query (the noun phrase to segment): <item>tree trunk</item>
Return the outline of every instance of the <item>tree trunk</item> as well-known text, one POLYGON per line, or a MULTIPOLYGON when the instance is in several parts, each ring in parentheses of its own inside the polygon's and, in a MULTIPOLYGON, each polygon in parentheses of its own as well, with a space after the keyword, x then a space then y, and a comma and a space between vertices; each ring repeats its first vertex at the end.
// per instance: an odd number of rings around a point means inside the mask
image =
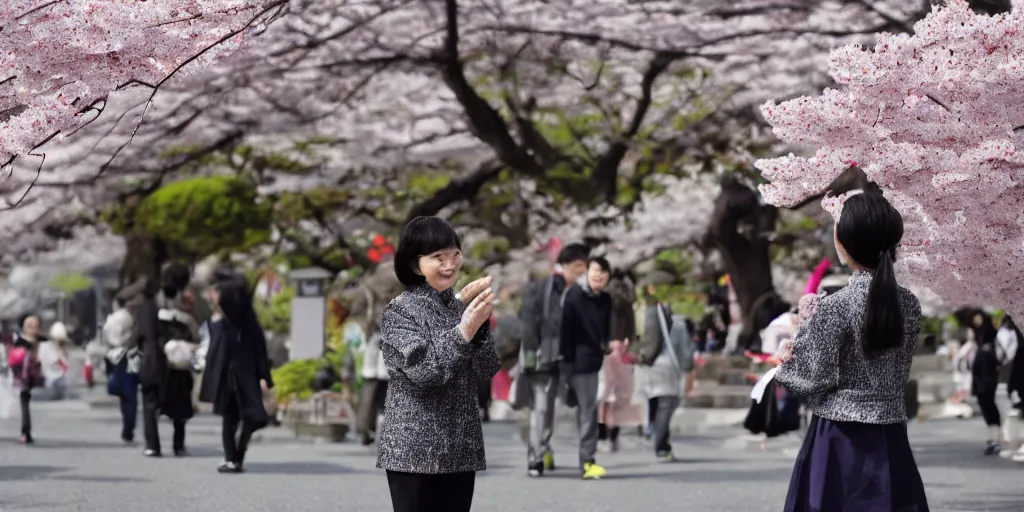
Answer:
MULTIPOLYGON (((722 180, 720 194, 716 201, 709 228, 708 237, 720 251, 740 306, 743 326, 738 343, 738 348, 755 348, 759 339, 759 333, 775 318, 789 309, 791 305, 784 301, 774 289, 771 272, 770 246, 778 217, 778 211, 774 206, 763 204, 759 192, 742 183, 735 176, 727 175, 722 180)), ((850 167, 832 182, 826 190, 839 194, 866 186, 868 179, 860 168, 850 167)), ((797 209, 820 199, 825 194, 816 194, 792 208, 797 209)))
POLYGON ((716 200, 709 228, 709 235, 722 256, 741 311, 742 329, 737 348, 751 348, 758 337, 758 332, 763 328, 761 318, 775 312, 781 299, 776 294, 771 273, 770 246, 770 235, 774 230, 778 214, 774 206, 762 204, 759 193, 738 181, 735 177, 728 175, 722 179, 720 194, 716 200), (767 315, 758 314, 758 307, 770 310, 767 315))
POLYGON ((125 238, 127 251, 122 266, 119 277, 119 288, 123 288, 144 277, 150 279, 154 286, 159 285, 162 266, 169 261, 169 254, 165 243, 157 237, 144 234, 128 234, 125 238))

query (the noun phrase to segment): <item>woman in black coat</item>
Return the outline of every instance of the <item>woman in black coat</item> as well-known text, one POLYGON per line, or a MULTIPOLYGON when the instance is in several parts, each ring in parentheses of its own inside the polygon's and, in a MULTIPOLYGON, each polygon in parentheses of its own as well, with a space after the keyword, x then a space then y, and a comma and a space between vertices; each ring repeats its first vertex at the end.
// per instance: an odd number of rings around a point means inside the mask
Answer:
POLYGON ((199 400, 213 404, 213 413, 222 416, 222 438, 226 460, 217 470, 222 473, 242 473, 247 447, 253 433, 267 425, 269 421, 263 402, 263 392, 273 387, 265 337, 256 317, 248 288, 242 277, 222 277, 211 292, 211 301, 216 309, 210 324, 210 342, 199 400))
POLYGON ((1001 449, 1002 433, 1002 421, 1000 411, 996 403, 996 397, 1001 363, 996 342, 997 331, 992 322, 991 317, 986 313, 979 311, 972 320, 972 328, 978 348, 971 365, 972 375, 972 393, 976 398, 984 420, 988 428, 988 437, 984 454, 989 455, 998 454, 1001 449))

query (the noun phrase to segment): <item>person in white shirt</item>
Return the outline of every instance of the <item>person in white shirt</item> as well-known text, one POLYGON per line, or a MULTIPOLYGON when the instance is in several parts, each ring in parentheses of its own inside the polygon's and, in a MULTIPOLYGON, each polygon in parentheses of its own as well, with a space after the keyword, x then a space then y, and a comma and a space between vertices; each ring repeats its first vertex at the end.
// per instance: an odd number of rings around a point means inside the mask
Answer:
POLYGON ((999 359, 1001 363, 1006 364, 1014 360, 1019 344, 1014 326, 1011 321, 1007 320, 1007 316, 997 332, 996 341, 997 351, 999 355, 999 359))
POLYGON ((65 397, 66 386, 65 377, 68 365, 65 347, 68 341, 68 334, 65 325, 60 322, 55 322, 49 330, 49 340, 41 340, 38 344, 38 357, 44 382, 43 392, 46 396, 42 399, 59 400, 65 397))

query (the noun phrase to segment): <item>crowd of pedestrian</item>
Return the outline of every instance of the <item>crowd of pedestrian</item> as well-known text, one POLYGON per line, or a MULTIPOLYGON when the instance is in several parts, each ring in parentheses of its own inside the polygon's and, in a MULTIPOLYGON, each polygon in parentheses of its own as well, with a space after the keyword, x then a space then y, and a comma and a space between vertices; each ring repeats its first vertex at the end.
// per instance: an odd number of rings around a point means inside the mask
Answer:
MULTIPOLYGON (((618 451, 621 431, 647 426, 655 461, 670 462, 677 458, 670 440, 672 417, 693 386, 694 367, 701 351, 723 345, 733 327, 725 303, 695 325, 658 298, 657 284, 618 270, 583 243, 562 247, 550 272, 523 287, 514 330, 493 315, 499 301, 490 277, 480 278, 455 293, 463 259, 461 241, 451 225, 437 217, 420 217, 407 224, 395 254, 394 271, 404 290, 382 310, 364 347, 358 431, 363 445, 378 444, 377 466, 385 471, 395 512, 471 510, 476 472, 486 469, 482 422, 487 420, 491 381, 503 366, 513 370, 509 402, 528 416, 524 474, 539 479, 558 469, 551 442, 557 407, 574 409, 578 438, 577 469, 582 480, 600 480, 611 471, 598 461, 599 451, 618 451), (513 354, 499 354, 493 338, 500 331, 513 331, 519 342, 513 354)), ((893 267, 902 233, 902 218, 875 187, 824 200, 835 220, 835 249, 852 273, 841 285, 829 284, 822 262, 798 307, 772 305, 772 318, 761 322, 759 360, 765 369, 754 389, 749 428, 769 436, 795 429, 795 411, 803 408, 811 413, 784 510, 929 510, 907 434, 904 389, 922 325, 918 298, 897 283, 893 267)), ((144 277, 121 290, 103 329, 108 392, 121 400, 121 440, 133 444, 140 395, 145 457, 163 457, 158 418, 170 418, 173 456, 187 457, 186 426, 202 400, 222 417, 223 473, 242 473, 251 436, 270 422, 264 398, 273 386, 265 337, 257 320, 247 280, 232 271, 218 270, 203 299, 212 307, 211 317, 198 323, 189 268, 170 264, 157 279, 144 277)), ((976 397, 989 432, 984 451, 1024 460, 1018 426, 1024 390, 1024 350, 1017 350, 1022 334, 1008 315, 997 329, 991 315, 979 310, 970 317, 967 340, 953 356, 969 377, 964 388, 976 397), (1014 408, 1006 429, 995 399, 1003 366, 1012 367, 1007 391, 1014 408)), ((6 371, 18 391, 22 444, 32 444, 31 391, 37 387, 60 388, 67 369, 66 329, 56 323, 45 337, 37 317, 29 315, 11 341, 2 345, 6 371)))
MULTIPOLYGON (((909 444, 904 390, 921 328, 921 309, 916 297, 897 283, 893 268, 903 231, 903 219, 875 186, 822 201, 835 220, 835 247, 843 263, 854 271, 847 285, 832 294, 807 294, 795 313, 785 316, 770 359, 778 366, 766 372, 752 398, 763 401, 767 384, 778 386, 813 412, 791 479, 785 510, 928 510, 925 490, 909 444)), ((635 295, 609 286, 613 270, 605 258, 591 255, 587 246, 573 244, 562 249, 552 273, 526 286, 521 305, 522 336, 510 402, 530 411, 526 473, 536 479, 557 468, 550 442, 556 402, 575 409, 579 443, 577 467, 583 480, 601 480, 609 471, 597 461, 598 442, 604 437, 613 451, 621 428, 638 420, 635 405, 645 403, 653 416, 655 457, 671 461, 674 457, 667 430, 692 365, 692 336, 683 322, 642 285, 640 314, 624 316, 616 312, 634 307, 635 295)), ((379 440, 378 466, 386 470, 395 512, 438 510, 470 511, 476 472, 486 468, 476 389, 480 381, 491 379, 500 368, 487 319, 495 306, 489 278, 476 281, 457 294, 452 289, 462 265, 461 244, 453 228, 438 218, 418 218, 405 227, 394 266, 406 290, 383 311, 380 349, 390 381, 379 440)), ((771 319, 763 326, 770 336, 771 319)))
MULTIPOLYGON (((121 420, 120 437, 127 444, 134 444, 140 398, 142 407, 143 457, 161 458, 163 454, 159 425, 161 416, 169 419, 172 426, 172 452, 175 457, 187 457, 186 426, 197 410, 195 374, 203 374, 197 399, 212 404, 214 413, 223 417, 224 462, 217 468, 220 473, 242 473, 251 434, 270 423, 263 399, 273 386, 264 334, 257 321, 247 280, 231 270, 218 271, 205 296, 214 313, 201 325, 195 320, 195 297, 187 290, 192 277, 186 266, 173 264, 164 269, 159 279, 144 276, 118 291, 115 297, 115 311, 106 318, 101 334, 106 348, 104 363, 107 376, 107 392, 119 399, 121 420)), ((41 334, 38 316, 26 315, 10 341, 1 343, 3 378, 16 389, 20 408, 22 444, 33 444, 31 405, 34 389, 63 389, 67 369, 66 328, 59 322, 51 326, 49 338, 41 334)))

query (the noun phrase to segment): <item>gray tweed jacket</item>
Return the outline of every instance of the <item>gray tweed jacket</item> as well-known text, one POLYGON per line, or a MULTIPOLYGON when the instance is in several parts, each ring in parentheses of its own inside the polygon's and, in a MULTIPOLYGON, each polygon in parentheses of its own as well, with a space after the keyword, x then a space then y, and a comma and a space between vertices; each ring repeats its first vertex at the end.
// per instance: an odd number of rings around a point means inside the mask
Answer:
POLYGON ((457 329, 464 307, 451 290, 440 293, 424 285, 404 291, 383 310, 380 323, 382 356, 390 378, 385 405, 384 418, 378 437, 379 451, 376 467, 392 471, 426 474, 439 474, 478 471, 486 469, 482 429, 478 410, 477 391, 479 381, 493 378, 500 368, 488 325, 483 326, 472 342, 466 342, 457 329))
POLYGON ((907 421, 904 392, 920 328, 921 309, 918 299, 907 289, 899 287, 899 302, 903 313, 905 340, 902 346, 866 357, 862 349, 862 330, 866 301, 872 277, 870 273, 858 270, 851 278, 847 287, 820 300, 816 313, 803 323, 797 333, 792 352, 793 357, 779 367, 775 379, 790 392, 805 399, 813 413, 825 419, 875 424, 893 424, 907 421))

